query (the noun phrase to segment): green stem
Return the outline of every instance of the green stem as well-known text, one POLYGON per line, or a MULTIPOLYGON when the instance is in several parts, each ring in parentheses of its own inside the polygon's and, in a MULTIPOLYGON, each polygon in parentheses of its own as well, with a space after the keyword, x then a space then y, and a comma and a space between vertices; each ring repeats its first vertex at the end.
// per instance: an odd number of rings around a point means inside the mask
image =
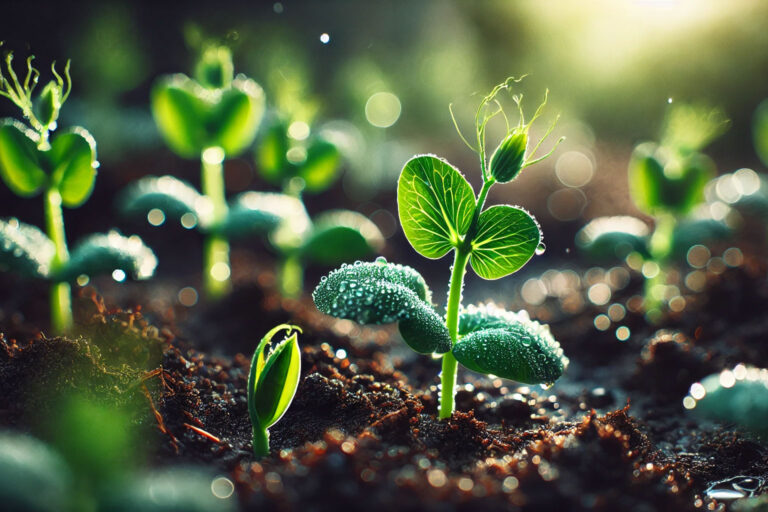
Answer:
MULTIPOLYGON (((228 241, 223 235, 212 234, 207 237, 204 246, 204 285, 207 296, 213 299, 220 298, 228 292, 230 287, 230 272, 229 245, 228 241)), ((228 214, 228 206, 226 202, 223 167, 223 163, 225 154, 222 148, 217 147, 205 148, 202 154, 202 192, 212 203, 212 224, 215 226, 225 221, 228 214)))
POLYGON ((290 298, 294 298, 299 297, 303 289, 303 268, 300 256, 296 251, 285 256, 279 264, 278 273, 278 285, 280 293, 283 297, 290 298))
POLYGON ((266 457, 270 455, 269 442, 269 434, 268 430, 257 425, 253 425, 252 429, 253 437, 253 449, 254 455, 258 458, 266 457))
MULTIPOLYGON (((67 263, 69 259, 66 241, 60 193, 55 189, 51 188, 45 192, 45 215, 47 234, 54 244, 55 250, 51 271, 55 275, 61 267, 67 263)), ((71 292, 69 282, 55 282, 51 284, 50 295, 51 325, 54 334, 61 334, 70 330, 73 324, 71 301, 71 292)))
POLYGON ((644 287, 644 306, 646 314, 646 318, 653 323, 657 323, 661 316, 664 298, 655 297, 653 292, 656 287, 666 285, 667 276, 666 269, 666 261, 672 251, 674 229, 676 220, 671 214, 661 214, 656 219, 656 226, 649 244, 649 250, 651 257, 651 261, 655 262, 659 267, 659 271, 654 277, 645 280, 644 287))
MULTIPOLYGON (((452 343, 456 343, 458 336, 459 312, 461 301, 464 276, 470 253, 462 247, 456 250, 449 288, 449 294, 446 312, 446 323, 452 343)), ((443 355, 441 378, 441 386, 439 418, 444 419, 450 418, 454 409, 454 398, 456 382, 457 362, 452 353, 449 352, 443 355)))

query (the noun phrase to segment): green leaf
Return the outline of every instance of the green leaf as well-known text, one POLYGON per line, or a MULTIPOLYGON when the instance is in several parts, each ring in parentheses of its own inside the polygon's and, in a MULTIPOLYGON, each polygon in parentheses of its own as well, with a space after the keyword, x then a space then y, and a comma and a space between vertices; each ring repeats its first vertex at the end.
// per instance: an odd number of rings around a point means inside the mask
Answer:
POLYGON ((118 200, 118 208, 124 215, 139 216, 145 216, 151 209, 160 209, 167 218, 172 218, 179 220, 185 215, 189 214, 194 216, 194 222, 204 229, 210 225, 212 216, 212 207, 209 199, 201 194, 190 184, 171 176, 165 176, 157 177, 151 176, 140 179, 128 186, 121 194, 118 200))
POLYGON ((469 369, 485 374, 490 374, 528 384, 551 383, 561 376, 569 362, 558 342, 553 339, 548 327, 531 320, 525 311, 517 313, 509 312, 491 305, 482 305, 478 307, 471 306, 460 313, 459 335, 463 335, 453 347, 453 354, 460 363, 469 369))
POLYGON ((89 198, 93 191, 96 175, 96 142, 88 131, 80 127, 76 127, 57 135, 51 144, 51 149, 45 153, 52 172, 52 183, 58 188, 64 205, 71 208, 79 206, 89 198))
POLYGON ((387 263, 383 258, 378 258, 374 263, 357 262, 352 265, 344 265, 323 278, 313 293, 314 302, 321 312, 339 318, 351 319, 361 324, 383 324, 400 321, 400 332, 407 344, 414 350, 421 353, 443 353, 450 350, 451 340, 442 318, 431 307, 431 293, 420 274, 411 268, 401 265, 387 263))
POLYGON ((278 193, 249 191, 239 195, 231 201, 228 216, 224 223, 214 230, 232 238, 271 233, 281 226, 286 225, 285 237, 297 236, 302 242, 304 234, 309 230, 310 221, 303 204, 298 198, 284 194, 278 193))
POLYGON ((470 260, 472 267, 479 276, 485 279, 497 279, 515 272, 527 263, 534 254, 541 241, 541 234, 538 224, 529 213, 521 209, 506 205, 497 205, 489 208, 481 213, 478 220, 477 231, 471 242, 472 250, 470 260))
POLYGON ((436 259, 442 257, 453 248, 459 246, 470 226, 475 207, 475 198, 472 188, 461 173, 447 162, 434 156, 425 155, 412 158, 405 165, 398 181, 398 210, 404 233, 415 250, 427 258, 436 259))
POLYGON ((735 423, 743 428, 764 434, 768 431, 768 370, 741 365, 737 365, 733 370, 727 369, 720 373, 711 375, 692 385, 690 394, 684 401, 694 404, 692 413, 700 417, 729 424, 735 423))
POLYGON ((88 237, 80 243, 72 253, 69 262, 53 277, 58 281, 71 281, 82 275, 94 276, 101 274, 108 274, 118 269, 137 279, 147 279, 152 276, 157 265, 157 260, 151 249, 136 235, 125 237, 114 230, 106 234, 95 234, 88 237))
POLYGON ((307 151, 307 158, 302 166, 301 164, 298 175, 305 181, 305 190, 309 192, 316 193, 327 189, 337 178, 341 163, 341 153, 335 145, 328 141, 317 138, 310 141, 307 151))
POLYGON ((713 177, 715 170, 712 160, 701 154, 695 153, 688 157, 675 157, 663 148, 651 143, 646 143, 638 146, 634 151, 629 164, 629 175, 630 193, 638 208, 644 212, 653 215, 665 212, 681 215, 688 213, 698 203, 704 200, 703 192, 707 182, 713 177))
POLYGON ((288 167, 293 165, 287 161, 286 154, 289 148, 289 141, 287 135, 287 126, 284 122, 277 120, 272 123, 265 131, 256 150, 256 161, 260 174, 269 182, 276 186, 280 186, 283 180, 293 175, 293 172, 288 172, 288 167))
POLYGON ((32 196, 40 192, 46 183, 47 177, 41 165, 37 148, 38 136, 21 123, 11 119, 0 120, 0 176, 14 194, 24 197, 32 196))
POLYGON ((161 134, 170 148, 182 157, 191 158, 199 158, 206 145, 205 108, 204 102, 199 98, 205 96, 207 90, 202 87, 184 75, 178 74, 161 79, 153 88, 151 94, 151 106, 156 123, 161 134))
POLYGON ((22 223, 15 219, 0 220, 0 269, 14 272, 26 276, 40 278, 49 278, 51 264, 55 254, 55 248, 53 242, 41 231, 37 227, 22 223))
POLYGON ((384 244, 384 239, 377 226, 366 217, 356 212, 345 210, 335 210, 323 213, 315 220, 311 234, 301 249, 304 257, 322 265, 334 265, 363 258, 381 250, 384 244))
POLYGON ((754 145, 757 153, 764 165, 768 166, 768 100, 765 100, 760 103, 754 114, 753 129, 753 135, 754 145))
POLYGON ((271 330, 260 342, 253 356, 249 373, 248 396, 249 415, 252 423, 266 429, 278 421, 288 408, 295 394, 299 383, 301 358, 298 343, 297 333, 292 331, 302 332, 298 327, 284 324, 271 330), (272 339, 278 332, 286 330, 285 338, 277 343, 273 343, 272 339))
POLYGON ((646 257, 651 256, 648 249, 649 233, 649 228, 643 221, 635 217, 627 216, 595 217, 576 234, 576 245, 592 259, 597 262, 610 262, 623 259, 632 252, 637 252, 646 257))
POLYGON ((265 104, 265 98, 263 90, 255 81, 238 76, 232 83, 231 88, 223 90, 217 104, 210 105, 207 115, 206 124, 209 135, 208 146, 218 146, 224 149, 225 154, 229 157, 238 155, 253 143, 264 112, 265 104))

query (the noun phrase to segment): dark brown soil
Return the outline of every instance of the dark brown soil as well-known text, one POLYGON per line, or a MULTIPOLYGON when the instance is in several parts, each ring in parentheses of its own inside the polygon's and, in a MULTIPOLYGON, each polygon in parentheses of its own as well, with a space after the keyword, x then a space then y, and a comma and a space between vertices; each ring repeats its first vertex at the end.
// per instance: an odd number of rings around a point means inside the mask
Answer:
MULTIPOLYGON (((317 314, 308 296, 299 301, 281 299, 269 288, 270 275, 242 280, 231 296, 214 305, 202 303, 189 310, 169 305, 146 311, 162 328, 151 326, 139 310, 108 309, 90 288, 82 291, 77 310, 81 337, 70 339, 45 337, 34 325, 45 320, 21 315, 29 301, 3 307, 0 325, 6 334, 0 338, 0 416, 3 426, 41 434, 40 419, 56 408, 58 397, 69 392, 86 393, 95 400, 132 405, 136 425, 151 425, 153 434, 143 441, 154 450, 154 465, 202 464, 230 474, 244 510, 335 510, 341 506, 356 510, 714 510, 719 505, 702 494, 710 482, 738 475, 768 478, 768 462, 762 442, 732 429, 701 422, 685 414, 680 402, 694 380, 738 362, 766 366, 768 357, 761 343, 768 334, 768 318, 754 314, 768 307, 764 268, 748 260, 745 266, 709 276, 706 292, 688 297, 689 308, 664 320, 664 330, 651 326, 631 311, 623 322, 634 333, 626 343, 617 341, 612 331, 598 332, 591 322, 600 309, 589 306, 577 316, 550 310, 552 328, 572 362, 567 374, 549 391, 462 371, 455 415, 448 421, 436 420, 438 361, 416 355, 400 346, 392 328, 362 328, 317 314), (302 326, 302 376, 296 399, 282 420, 271 429, 272 456, 258 462, 252 457, 245 387, 251 350, 268 327, 288 321, 302 326)), ((633 281, 623 293, 636 293, 639 282, 633 281)), ((130 299, 131 291, 119 296, 122 303, 130 299)), ((21 295, 37 297, 34 287, 21 295)), ((3 285, 17 284, 7 276, 3 285)))

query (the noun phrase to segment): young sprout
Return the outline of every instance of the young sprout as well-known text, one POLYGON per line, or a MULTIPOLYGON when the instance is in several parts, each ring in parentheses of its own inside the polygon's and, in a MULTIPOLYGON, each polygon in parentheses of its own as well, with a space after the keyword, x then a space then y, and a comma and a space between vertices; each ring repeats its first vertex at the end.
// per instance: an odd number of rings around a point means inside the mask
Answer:
MULTIPOLYGON (((371 263, 346 264, 323 279, 312 295, 319 310, 335 317, 351 319, 361 324, 379 324, 397 322, 404 341, 417 352, 442 354, 440 418, 449 418, 453 411, 458 361, 474 371, 528 383, 553 383, 562 373, 569 362, 547 327, 531 320, 525 312, 513 313, 491 305, 461 307, 463 281, 468 263, 484 279, 497 279, 516 272, 534 255, 543 252, 540 229, 533 217, 523 209, 507 205, 497 205, 483 210, 486 197, 493 183, 511 181, 524 168, 540 160, 535 155, 542 142, 552 132, 552 126, 531 151, 527 150, 529 125, 524 122, 520 96, 515 96, 521 119, 507 134, 488 161, 485 148, 485 132, 488 121, 503 111, 496 96, 519 80, 507 79, 482 100, 476 116, 477 145, 473 145, 460 136, 479 155, 484 185, 477 197, 463 175, 446 161, 430 155, 416 156, 406 163, 398 182, 398 210, 405 235, 416 251, 429 259, 438 259, 453 250, 454 256, 445 317, 440 317, 434 310, 429 289, 421 276, 413 268, 388 263, 382 257, 371 263)), ((542 103, 532 120, 542 113, 542 103)))
MULTIPOLYGON (((283 235, 271 236, 270 241, 281 257, 278 282, 282 295, 295 298, 303 290, 303 267, 308 262, 322 265, 333 266, 375 254, 383 248, 384 239, 377 226, 366 217, 356 212, 345 210, 330 210, 313 219, 307 218, 301 230, 283 231, 283 235)), ((316 135, 307 122, 296 120, 289 122, 276 118, 266 130, 256 150, 256 161, 258 169, 266 180, 281 188, 284 194, 301 199, 303 193, 319 193, 331 186, 338 177, 342 162, 342 156, 336 144, 323 135, 321 129, 316 135)))
POLYGON ((594 219, 577 234, 576 244, 594 259, 622 259, 635 252, 644 262, 650 262, 645 273, 645 309, 647 318, 653 322, 659 319, 666 291, 667 269, 675 256, 684 256, 691 246, 709 240, 727 237, 729 230, 723 223, 711 218, 691 218, 694 208, 704 200, 704 188, 715 173, 715 164, 699 150, 726 130, 728 122, 720 110, 694 105, 676 104, 668 111, 660 143, 646 142, 637 146, 631 156, 628 170, 630 194, 636 206, 644 213, 654 218, 655 226, 651 234, 641 220, 631 217, 605 217, 594 219))
MULTIPOLYGON (((171 149, 184 158, 199 158, 202 164, 201 183, 206 201, 197 206, 206 210, 201 215, 206 218, 207 225, 204 255, 204 287, 209 296, 215 298, 224 295, 229 287, 229 245, 227 237, 219 228, 227 222, 229 207, 226 201, 223 168, 224 159, 240 154, 253 143, 263 114, 265 102, 263 90, 256 82, 242 75, 234 76, 231 52, 228 48, 214 45, 204 50, 195 70, 195 78, 177 74, 162 78, 152 89, 151 104, 154 117, 160 132, 171 149)), ((151 180, 143 184, 149 187, 156 203, 140 196, 136 198, 162 214, 164 207, 174 204, 174 197, 163 197, 160 186, 147 185, 151 180)), ((194 215, 200 221, 201 213, 198 209, 185 212, 194 215)), ((197 221, 188 217, 189 224, 197 221)))
POLYGON ((53 78, 37 96, 32 96, 41 73, 32 66, 33 56, 26 60, 27 71, 23 79, 18 78, 12 64, 13 54, 9 53, 5 60, 5 71, 0 65, 0 95, 7 98, 20 108, 29 126, 15 119, 0 119, 0 178, 17 196, 28 197, 43 194, 45 210, 46 234, 15 219, 0 222, 0 264, 5 269, 51 281, 51 324, 54 331, 61 334, 72 327, 70 282, 81 276, 90 276, 100 272, 113 272, 115 276, 125 278, 126 272, 138 278, 149 278, 157 264, 153 254, 137 237, 126 238, 112 231, 109 235, 98 235, 83 242, 70 257, 66 241, 62 207, 77 208, 92 195, 98 165, 95 140, 85 129, 77 127, 57 132, 52 139, 50 133, 56 130, 59 113, 71 90, 68 61, 63 77, 56 71, 55 62, 51 67, 53 78))
POLYGON ((262 339, 255 351, 251 363, 248 380, 247 397, 249 416, 252 424, 253 440, 253 450, 256 457, 263 457, 269 455, 269 428, 281 418, 292 402, 299 383, 301 358, 298 343, 298 334, 303 331, 297 326, 282 324, 269 331, 262 339), (282 341, 274 342, 273 338, 281 331, 285 331, 282 341))

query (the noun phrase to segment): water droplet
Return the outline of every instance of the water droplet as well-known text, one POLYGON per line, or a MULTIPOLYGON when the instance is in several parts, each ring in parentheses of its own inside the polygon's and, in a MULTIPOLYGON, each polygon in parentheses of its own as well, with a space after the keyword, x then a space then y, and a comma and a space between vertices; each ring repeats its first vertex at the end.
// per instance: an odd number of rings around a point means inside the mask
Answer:
POLYGON ((375 259, 375 263, 380 264, 378 265, 383 265, 387 264, 387 260, 384 256, 380 256, 375 259))
POLYGON ((536 255, 543 255, 546 250, 546 246, 543 242, 539 244, 536 249, 535 252, 536 255))

